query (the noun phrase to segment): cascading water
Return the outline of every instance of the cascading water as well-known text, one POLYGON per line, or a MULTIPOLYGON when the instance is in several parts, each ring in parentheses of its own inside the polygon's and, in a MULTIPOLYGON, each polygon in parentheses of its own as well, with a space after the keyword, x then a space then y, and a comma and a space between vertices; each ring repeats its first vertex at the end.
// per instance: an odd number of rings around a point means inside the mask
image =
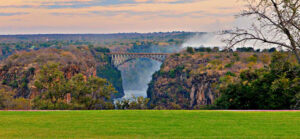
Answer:
POLYGON ((147 92, 148 84, 151 81, 153 73, 159 70, 162 63, 157 61, 156 61, 149 59, 143 58, 141 59, 137 59, 127 63, 126 64, 119 67, 119 71, 120 69, 122 74, 123 85, 125 96, 122 98, 128 99, 134 97, 132 96, 138 97, 140 96, 147 97, 146 90, 147 92))

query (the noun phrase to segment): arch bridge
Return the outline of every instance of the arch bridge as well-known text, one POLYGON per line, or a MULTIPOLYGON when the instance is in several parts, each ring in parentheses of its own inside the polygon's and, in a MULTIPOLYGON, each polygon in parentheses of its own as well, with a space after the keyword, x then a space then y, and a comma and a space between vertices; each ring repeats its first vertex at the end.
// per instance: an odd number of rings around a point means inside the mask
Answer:
POLYGON ((115 53, 108 53, 108 54, 111 58, 113 65, 117 67, 125 63, 134 59, 143 58, 147 58, 161 62, 162 62, 166 59, 168 55, 171 55, 168 53, 121 53, 117 52, 115 53))

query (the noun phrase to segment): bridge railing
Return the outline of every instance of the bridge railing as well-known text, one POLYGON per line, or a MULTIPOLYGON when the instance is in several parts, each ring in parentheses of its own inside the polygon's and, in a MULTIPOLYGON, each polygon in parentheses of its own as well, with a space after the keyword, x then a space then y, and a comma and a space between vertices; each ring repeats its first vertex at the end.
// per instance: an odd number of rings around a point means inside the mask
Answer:
POLYGON ((109 55, 170 55, 170 53, 132 53, 118 52, 112 52, 110 53, 106 53, 109 55))

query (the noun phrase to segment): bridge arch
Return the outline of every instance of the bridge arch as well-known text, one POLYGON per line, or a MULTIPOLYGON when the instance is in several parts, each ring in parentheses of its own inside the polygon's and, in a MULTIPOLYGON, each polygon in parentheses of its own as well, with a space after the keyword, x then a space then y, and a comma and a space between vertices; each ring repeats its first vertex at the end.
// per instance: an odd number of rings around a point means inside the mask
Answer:
POLYGON ((169 54, 165 53, 108 53, 109 56, 110 54, 112 64, 117 67, 118 67, 124 64, 125 63, 135 59, 142 58, 147 58, 157 61, 162 62, 166 59, 169 54))

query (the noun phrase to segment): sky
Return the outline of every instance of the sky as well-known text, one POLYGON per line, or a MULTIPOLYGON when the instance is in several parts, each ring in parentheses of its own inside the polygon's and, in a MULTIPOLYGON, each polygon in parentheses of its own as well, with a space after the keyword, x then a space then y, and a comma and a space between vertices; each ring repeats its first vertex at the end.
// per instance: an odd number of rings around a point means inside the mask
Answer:
POLYGON ((0 34, 34 34, 57 33, 102 33, 145 32, 186 31, 191 31, 212 32, 230 28, 243 23, 238 21, 233 17, 243 9, 243 3, 239 0, 0 0, 0 34))

